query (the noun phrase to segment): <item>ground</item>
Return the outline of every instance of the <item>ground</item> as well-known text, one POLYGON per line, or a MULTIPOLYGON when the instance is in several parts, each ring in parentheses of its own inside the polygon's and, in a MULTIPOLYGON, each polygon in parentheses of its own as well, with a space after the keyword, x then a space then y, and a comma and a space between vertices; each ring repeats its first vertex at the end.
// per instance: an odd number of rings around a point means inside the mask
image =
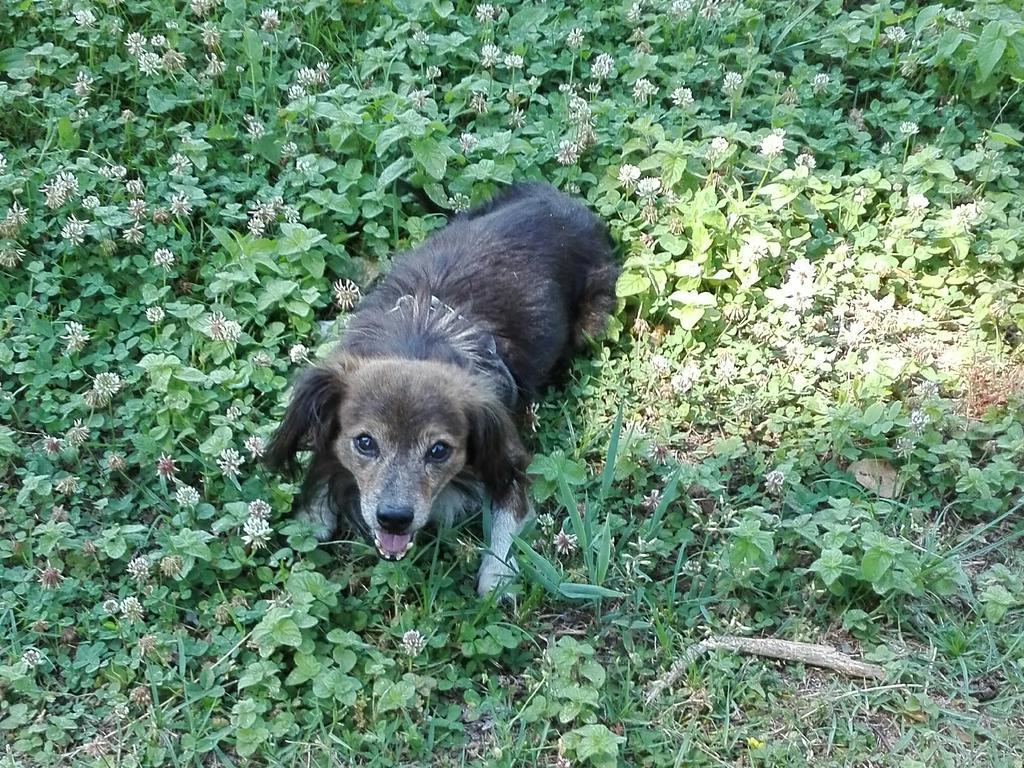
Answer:
POLYGON ((0 18, 0 726, 0 766, 88 765, 1021 766, 1024 759, 1024 460, 1020 183, 1024 20, 1018 3, 685 0, 627 3, 282 2, 268 6, 236 0, 51 2, 12 0, 0 18), (522 572, 509 603, 475 597, 481 520, 425 540, 401 563, 380 562, 363 542, 316 543, 288 513, 297 487, 259 463, 298 370, 330 349, 355 302, 398 253, 508 182, 539 177, 581 198, 608 223, 623 270, 611 326, 537 405, 528 434, 537 520, 517 547, 522 572), (884 670, 879 680, 722 650, 695 653, 697 642, 720 634, 826 644, 884 670))

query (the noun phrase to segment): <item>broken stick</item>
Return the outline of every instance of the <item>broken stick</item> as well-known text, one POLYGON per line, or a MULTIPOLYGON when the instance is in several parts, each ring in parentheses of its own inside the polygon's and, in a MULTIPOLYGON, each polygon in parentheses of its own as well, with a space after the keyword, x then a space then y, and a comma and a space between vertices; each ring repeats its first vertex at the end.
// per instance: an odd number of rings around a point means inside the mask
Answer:
POLYGON ((856 660, 830 646, 824 645, 774 639, 752 638, 722 635, 709 637, 686 649, 672 665, 666 675, 653 682, 648 691, 647 704, 652 703, 664 689, 673 685, 697 657, 706 652, 719 649, 799 663, 833 670, 848 676, 872 679, 883 679, 885 672, 880 666, 856 660))

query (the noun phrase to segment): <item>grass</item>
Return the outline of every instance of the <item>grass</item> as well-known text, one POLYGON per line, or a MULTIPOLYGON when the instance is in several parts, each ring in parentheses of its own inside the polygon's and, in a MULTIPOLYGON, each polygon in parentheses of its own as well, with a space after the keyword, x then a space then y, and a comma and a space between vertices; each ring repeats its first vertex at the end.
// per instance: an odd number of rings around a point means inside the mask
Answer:
POLYGON ((66 3, 14 0, 0 17, 0 615, 0 766, 60 765, 1019 766, 1024 762, 1024 468, 1020 183, 1024 20, 1018 3, 693 2, 468 4, 283 2, 272 8, 231 0, 66 3), (423 542, 401 563, 380 562, 362 541, 320 545, 288 514, 296 487, 266 473, 257 461, 299 369, 331 347, 356 299, 400 252, 444 224, 445 215, 522 178, 544 178, 582 198, 609 223, 624 269, 610 331, 537 406, 530 439, 537 522, 520 543, 515 605, 477 599, 472 585, 482 543, 479 519, 423 542), (718 633, 829 644, 884 668, 882 681, 719 651, 672 665, 701 639, 718 633))

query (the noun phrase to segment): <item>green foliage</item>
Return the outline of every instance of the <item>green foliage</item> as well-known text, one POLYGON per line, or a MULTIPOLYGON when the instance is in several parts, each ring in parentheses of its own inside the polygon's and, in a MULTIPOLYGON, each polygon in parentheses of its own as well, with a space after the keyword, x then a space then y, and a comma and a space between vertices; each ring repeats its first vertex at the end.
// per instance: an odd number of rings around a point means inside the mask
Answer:
POLYGON ((448 2, 339 3, 314 0, 263 7, 235 0, 66 3, 12 0, 0 16, 0 667, 0 765, 759 765, 850 765, 890 754, 909 765, 1015 765, 1022 759, 1024 593, 1021 516, 1024 467, 1021 169, 1024 24, 1020 2, 711 2, 459 4, 448 2), (355 299, 406 249, 505 183, 541 177, 581 197, 607 221, 624 267, 609 333, 537 407, 531 472, 538 519, 517 545, 522 581, 513 608, 477 601, 472 588, 481 544, 477 522, 424 539, 402 563, 380 562, 361 541, 321 546, 289 512, 298 485, 264 473, 257 461, 299 369, 332 346, 355 299), (728 655, 684 656, 707 633, 737 633, 830 643, 884 665, 890 679, 876 687, 728 655))

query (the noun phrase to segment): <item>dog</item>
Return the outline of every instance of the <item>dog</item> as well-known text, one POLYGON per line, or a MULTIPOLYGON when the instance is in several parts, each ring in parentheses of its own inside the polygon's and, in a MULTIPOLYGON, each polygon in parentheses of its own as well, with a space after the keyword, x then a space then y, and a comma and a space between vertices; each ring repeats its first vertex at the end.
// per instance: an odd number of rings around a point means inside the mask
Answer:
POLYGON ((579 201, 542 182, 511 185, 489 201, 457 215, 417 247, 396 258, 394 268, 352 313, 339 345, 323 361, 301 373, 294 384, 292 398, 264 458, 273 471, 295 473, 297 452, 308 448, 313 454, 296 506, 298 517, 311 523, 318 541, 328 541, 343 523, 373 543, 383 558, 399 560, 413 547, 416 535, 429 522, 450 526, 491 499, 491 539, 480 565, 476 589, 482 596, 503 585, 517 572, 509 548, 531 512, 526 469, 530 458, 517 428, 534 397, 569 365, 574 354, 604 330, 614 303, 618 270, 606 225, 579 201))

